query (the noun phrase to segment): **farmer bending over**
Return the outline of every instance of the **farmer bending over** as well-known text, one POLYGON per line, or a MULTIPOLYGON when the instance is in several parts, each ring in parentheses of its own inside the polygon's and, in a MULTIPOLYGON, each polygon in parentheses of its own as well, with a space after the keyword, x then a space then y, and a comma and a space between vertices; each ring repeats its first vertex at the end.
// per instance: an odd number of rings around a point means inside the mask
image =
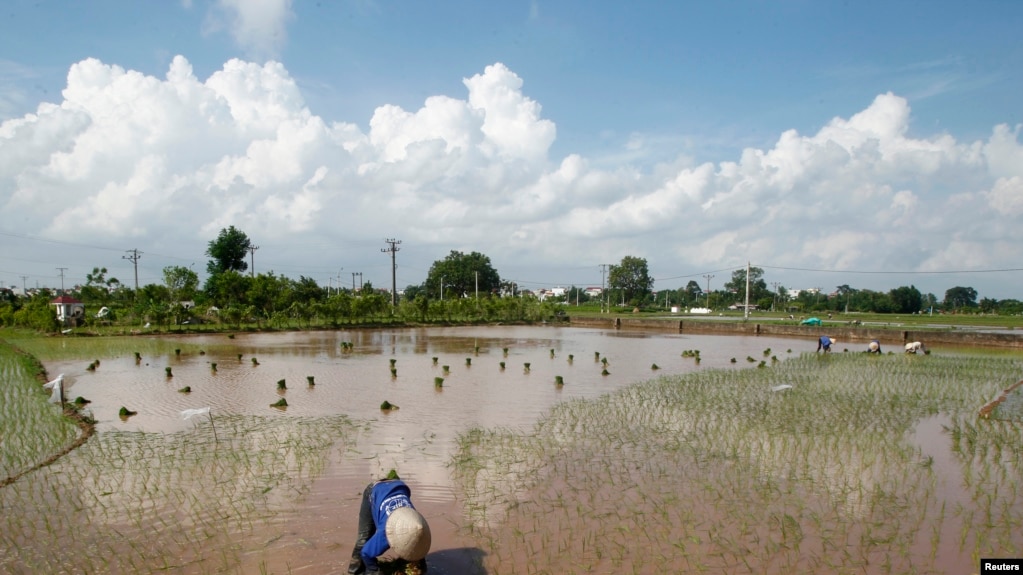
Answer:
POLYGON ((918 352, 928 353, 927 352, 926 348, 922 342, 917 341, 905 344, 905 353, 915 354, 918 352))
POLYGON ((837 342, 834 339, 828 336, 820 336, 818 345, 817 352, 819 352, 823 349, 825 353, 831 352, 831 346, 837 342))
POLYGON ((868 345, 868 353, 873 353, 882 354, 881 350, 879 340, 873 339, 868 345))
POLYGON ((410 489, 392 470, 387 479, 369 484, 364 490, 359 516, 358 534, 348 571, 349 575, 371 574, 380 573, 377 558, 390 550, 399 558, 417 564, 421 573, 426 573, 426 557, 431 545, 431 535, 429 527, 422 515, 413 507, 410 497, 410 489))

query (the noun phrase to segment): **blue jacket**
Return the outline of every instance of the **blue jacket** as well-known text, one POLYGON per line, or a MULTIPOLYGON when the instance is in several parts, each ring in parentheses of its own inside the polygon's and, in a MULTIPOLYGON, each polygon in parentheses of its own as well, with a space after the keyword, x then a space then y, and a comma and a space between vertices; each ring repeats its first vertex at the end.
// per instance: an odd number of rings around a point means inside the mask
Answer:
POLYGON ((363 561, 369 571, 378 567, 376 558, 384 554, 391 546, 386 534, 386 523, 389 516, 394 510, 403 507, 414 507, 411 502, 409 488, 402 480, 388 480, 377 483, 372 489, 370 496, 370 503, 376 531, 365 544, 361 551, 363 561))

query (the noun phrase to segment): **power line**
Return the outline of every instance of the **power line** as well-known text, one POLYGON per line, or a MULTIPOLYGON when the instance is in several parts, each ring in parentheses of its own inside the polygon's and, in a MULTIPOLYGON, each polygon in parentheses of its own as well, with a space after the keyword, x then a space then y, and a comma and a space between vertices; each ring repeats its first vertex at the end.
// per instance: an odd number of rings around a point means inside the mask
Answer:
POLYGON ((941 274, 964 274, 1016 272, 1023 271, 1023 268, 986 269, 974 270, 947 270, 925 271, 888 271, 866 270, 837 270, 772 266, 757 266, 766 269, 771 269, 791 271, 799 271, 825 273, 866 274, 893 275, 918 275, 941 274))

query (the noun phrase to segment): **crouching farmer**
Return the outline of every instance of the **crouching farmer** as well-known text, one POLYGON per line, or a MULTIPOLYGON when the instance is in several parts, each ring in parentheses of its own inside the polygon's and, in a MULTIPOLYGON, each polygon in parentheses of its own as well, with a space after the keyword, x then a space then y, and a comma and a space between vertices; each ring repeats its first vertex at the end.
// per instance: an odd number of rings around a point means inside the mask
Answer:
POLYGON ((927 353, 926 348, 922 342, 917 341, 905 344, 905 353, 915 354, 918 352, 927 353))
POLYGON ((360 511, 357 538, 348 571, 349 575, 375 574, 380 572, 377 558, 390 551, 399 558, 417 565, 421 573, 426 573, 426 557, 431 545, 431 532, 423 516, 412 505, 409 487, 398 478, 370 483, 364 491, 360 511))

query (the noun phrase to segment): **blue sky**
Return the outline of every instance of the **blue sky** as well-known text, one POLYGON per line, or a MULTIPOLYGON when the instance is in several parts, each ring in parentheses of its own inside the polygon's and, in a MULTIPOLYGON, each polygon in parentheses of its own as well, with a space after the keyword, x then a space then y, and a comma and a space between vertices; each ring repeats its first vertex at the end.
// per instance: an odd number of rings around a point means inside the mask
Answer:
POLYGON ((385 237, 400 237, 398 286, 421 283, 431 263, 453 250, 487 253, 502 276, 532 287, 600 284, 599 266, 632 255, 647 258, 658 288, 675 288, 714 270, 718 279, 750 261, 788 289, 842 286, 885 290, 909 284, 942 297, 946 288, 968 284, 985 297, 1023 299, 1017 268, 1022 268, 1023 159, 1020 143, 1023 4, 1012 2, 453 2, 439 3, 354 1, 13 2, 0 15, 0 203, 6 216, 0 228, 0 283, 52 285, 58 265, 79 282, 93 266, 107 266, 123 280, 130 276, 123 250, 141 249, 141 282, 158 282, 164 265, 205 265, 204 246, 225 225, 237 225, 260 245, 255 269, 318 279, 360 271, 376 285, 389 285, 390 265, 379 253, 385 237))

